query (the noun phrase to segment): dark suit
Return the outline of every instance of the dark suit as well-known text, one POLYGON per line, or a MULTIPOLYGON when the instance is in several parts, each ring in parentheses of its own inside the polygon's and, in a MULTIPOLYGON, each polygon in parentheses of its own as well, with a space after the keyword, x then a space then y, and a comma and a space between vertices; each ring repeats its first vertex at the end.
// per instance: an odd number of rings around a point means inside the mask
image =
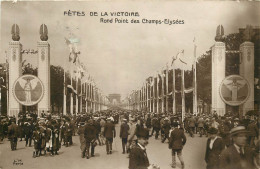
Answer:
POLYGON ((172 149, 172 167, 176 167, 176 161, 175 156, 176 158, 176 152, 177 154, 177 155, 182 165, 183 168, 184 166, 184 161, 182 157, 182 149, 186 142, 186 136, 184 135, 184 131, 182 129, 174 128, 170 135, 169 142, 169 148, 172 149))
POLYGON ((24 124, 24 129, 26 144, 27 147, 28 143, 29 141, 29 146, 31 146, 31 143, 33 131, 33 126, 29 123, 28 122, 24 124))
POLYGON ((129 160, 129 169, 147 169, 149 165, 149 161, 145 150, 141 149, 142 148, 138 145, 135 146, 135 147, 131 149, 129 160))
POLYGON ((218 168, 225 169, 252 169, 253 163, 253 153, 249 147, 245 147, 245 149, 244 158, 242 158, 236 149, 234 145, 232 145, 227 148, 228 149, 223 150, 221 154, 220 155, 220 167, 218 168))
POLYGON ((173 149, 178 150, 182 149, 186 142, 186 136, 184 134, 183 130, 181 130, 177 128, 175 128, 171 133, 169 141, 169 148, 173 149))
POLYGON ((220 154, 225 147, 225 145, 222 139, 223 138, 217 138, 214 142, 211 150, 210 147, 210 139, 211 141, 210 137, 207 141, 205 157, 205 160, 207 164, 207 169, 219 169, 219 160, 220 154))
POLYGON ((125 149, 126 149, 127 142, 129 131, 129 125, 127 123, 123 123, 120 128, 120 138, 122 138, 122 143, 123 153, 125 153, 125 149))
POLYGON ((107 153, 112 153, 112 149, 113 137, 117 136, 116 135, 115 127, 114 124, 110 123, 112 122, 107 122, 104 127, 104 135, 106 138, 106 149, 107 153))
POLYGON ((110 123, 112 122, 107 122, 104 127, 104 136, 107 138, 112 138, 116 136, 116 133, 114 124, 110 123))
POLYGON ((85 128, 84 134, 86 142, 86 157, 89 157, 89 149, 91 145, 91 155, 94 155, 94 149, 95 145, 94 145, 96 138, 96 129, 94 125, 87 124, 85 128))
POLYGON ((9 126, 8 127, 8 132, 11 146, 11 150, 16 150, 17 146, 17 138, 19 134, 19 132, 18 125, 17 125, 14 123, 13 123, 9 126))

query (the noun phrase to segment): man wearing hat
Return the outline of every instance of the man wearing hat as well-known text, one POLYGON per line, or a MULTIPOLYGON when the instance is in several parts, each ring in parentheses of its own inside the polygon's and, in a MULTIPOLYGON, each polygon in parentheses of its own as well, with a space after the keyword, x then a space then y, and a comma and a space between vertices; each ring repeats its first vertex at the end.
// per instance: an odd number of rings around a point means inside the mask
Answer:
POLYGON ((220 154, 225 147, 225 145, 221 137, 217 136, 218 132, 218 129, 211 127, 208 131, 209 138, 208 138, 206 146, 205 160, 207 164, 207 169, 219 169, 219 160, 220 154))
POLYGON ((184 144, 185 146, 186 140, 186 136, 184 135, 184 131, 180 129, 178 129, 178 124, 179 123, 175 122, 173 124, 173 129, 170 134, 169 143, 169 149, 172 149, 172 168, 176 168, 176 153, 181 163, 182 169, 184 169, 184 161, 182 155, 182 151, 184 144))
POLYGON ((248 133, 244 126, 238 126, 234 128, 233 128, 230 133, 233 140, 233 145, 229 146, 227 149, 223 150, 221 154, 220 155, 220 168, 223 169, 249 169, 253 168, 253 154, 252 150, 248 147, 246 145, 247 137, 247 133, 248 133))
POLYGON ((104 127, 104 136, 106 139, 106 148, 107 154, 112 154, 112 150, 113 136, 115 139, 116 135, 116 132, 114 124, 112 122, 113 118, 112 120, 112 117, 111 117, 107 119, 107 122, 104 127))
POLYGON ((129 158, 129 169, 147 169, 149 166, 150 165, 149 162, 146 152, 145 146, 148 144, 149 132, 150 131, 145 128, 141 129, 143 130, 139 130, 136 134, 138 139, 136 146, 134 146, 131 150, 129 158))
POLYGON ((123 119, 123 123, 121 124, 120 131, 120 137, 122 140, 123 155, 124 153, 125 155, 126 150, 125 152, 126 148, 127 142, 129 130, 129 125, 127 123, 127 119, 123 119))

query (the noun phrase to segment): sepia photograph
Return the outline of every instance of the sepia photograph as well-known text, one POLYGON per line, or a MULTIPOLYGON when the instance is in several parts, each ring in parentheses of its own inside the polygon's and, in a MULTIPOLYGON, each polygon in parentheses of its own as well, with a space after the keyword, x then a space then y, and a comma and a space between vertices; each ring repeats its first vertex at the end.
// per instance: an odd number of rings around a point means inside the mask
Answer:
POLYGON ((260 119, 260 1, 178 1, 71 1, 37 0, 33 1, 13 0, 11 1, 0 1, 1 20, 0 31, 0 169, 165 169, 260 169, 260 119))

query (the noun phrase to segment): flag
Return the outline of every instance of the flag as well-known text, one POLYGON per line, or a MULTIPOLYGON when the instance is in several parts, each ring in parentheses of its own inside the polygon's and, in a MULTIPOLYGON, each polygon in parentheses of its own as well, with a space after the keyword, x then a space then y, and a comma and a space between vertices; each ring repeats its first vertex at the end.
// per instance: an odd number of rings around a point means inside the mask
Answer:
POLYGON ((80 55, 80 51, 78 51, 77 47, 77 43, 80 42, 74 39, 70 40, 72 39, 67 39, 65 36, 65 42, 68 46, 70 51, 69 58, 70 63, 72 60, 74 64, 75 63, 76 63, 78 56, 79 53, 80 55))
POLYGON ((183 49, 180 53, 179 51, 175 57, 173 55, 172 60, 171 66, 173 66, 174 61, 178 59, 182 62, 186 64, 188 63, 186 63, 180 59, 181 55, 182 57, 184 53, 184 51, 183 49))
POLYGON ((178 57, 181 62, 187 65, 187 62, 183 60, 184 52, 184 50, 183 50, 179 53, 179 57, 178 57))

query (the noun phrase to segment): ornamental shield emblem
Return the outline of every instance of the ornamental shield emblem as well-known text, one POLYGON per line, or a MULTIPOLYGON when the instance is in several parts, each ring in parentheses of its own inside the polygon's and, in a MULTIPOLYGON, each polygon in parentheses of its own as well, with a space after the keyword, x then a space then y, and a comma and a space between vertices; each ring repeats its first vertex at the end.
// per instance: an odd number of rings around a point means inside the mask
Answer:
POLYGON ((237 75, 230 75, 223 80, 220 86, 220 95, 223 101, 227 104, 233 106, 237 106, 243 104, 248 98, 250 93, 250 89, 249 84, 245 78, 241 76, 237 75))
POLYGON ((31 75, 23 75, 16 80, 13 86, 13 94, 16 100, 21 104, 27 106, 31 106, 36 104, 42 99, 44 92, 44 88, 42 83, 38 77, 31 75))

